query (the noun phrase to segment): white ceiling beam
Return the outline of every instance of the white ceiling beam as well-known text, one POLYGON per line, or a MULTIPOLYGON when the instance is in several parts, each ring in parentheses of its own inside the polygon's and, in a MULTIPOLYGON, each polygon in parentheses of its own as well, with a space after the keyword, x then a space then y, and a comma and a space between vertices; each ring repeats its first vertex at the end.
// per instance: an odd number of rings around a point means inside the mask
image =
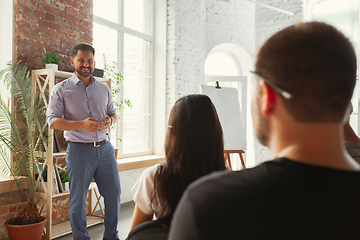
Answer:
POLYGON ((293 14, 294 16, 294 13, 281 9, 274 7, 261 3, 251 0, 244 0, 242 1, 253 3, 260 6, 276 11, 287 14, 292 16, 293 14))

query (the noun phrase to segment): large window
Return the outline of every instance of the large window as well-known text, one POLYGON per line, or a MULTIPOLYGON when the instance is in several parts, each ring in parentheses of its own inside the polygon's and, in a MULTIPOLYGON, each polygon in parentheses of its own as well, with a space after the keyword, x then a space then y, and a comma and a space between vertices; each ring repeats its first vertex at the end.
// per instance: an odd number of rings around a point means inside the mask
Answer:
MULTIPOLYGON (((309 1, 308 20, 314 20, 321 21, 325 22, 334 26, 345 34, 350 40, 352 42, 358 57, 359 55, 359 0, 331 0, 321 1, 315 0, 313 1, 309 1)), ((350 119, 350 123, 353 129, 359 134, 360 129, 359 106, 359 91, 360 91, 358 71, 357 72, 357 81, 352 100, 353 107, 354 110, 352 114, 350 119)), ((359 57, 358 59, 358 68, 359 70, 359 57)))
POLYGON ((103 68, 103 53, 108 64, 115 61, 124 78, 121 84, 121 91, 117 97, 119 101, 120 99, 130 99, 132 107, 126 107, 118 114, 119 120, 116 129, 112 129, 111 136, 113 145, 119 148, 119 157, 142 155, 151 153, 152 126, 152 92, 153 80, 152 76, 153 48, 153 0, 94 0, 94 29, 93 33, 94 45, 96 52, 96 64, 98 68, 103 68))

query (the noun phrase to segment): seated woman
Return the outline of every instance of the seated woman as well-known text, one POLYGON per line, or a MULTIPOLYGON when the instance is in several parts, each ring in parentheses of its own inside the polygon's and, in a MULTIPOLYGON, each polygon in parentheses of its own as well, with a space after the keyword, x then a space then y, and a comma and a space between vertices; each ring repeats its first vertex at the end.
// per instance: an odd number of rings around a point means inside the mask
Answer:
POLYGON ((222 129, 214 106, 209 97, 205 95, 188 95, 178 100, 173 107, 169 117, 168 128, 165 141, 165 147, 166 163, 154 165, 145 170, 132 188, 134 195, 135 207, 129 231, 142 222, 165 217, 171 218, 180 199, 183 193, 189 184, 201 177, 214 171, 225 170, 223 138, 222 129))

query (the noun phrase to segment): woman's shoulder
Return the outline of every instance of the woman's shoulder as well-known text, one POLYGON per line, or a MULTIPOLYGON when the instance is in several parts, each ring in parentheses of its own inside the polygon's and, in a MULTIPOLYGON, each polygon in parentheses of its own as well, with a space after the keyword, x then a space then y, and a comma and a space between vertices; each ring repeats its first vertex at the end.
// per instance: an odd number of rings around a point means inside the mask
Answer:
POLYGON ((156 164, 154 165, 149 167, 144 170, 141 175, 142 178, 148 178, 153 179, 156 173, 158 168, 160 165, 161 164, 156 164))

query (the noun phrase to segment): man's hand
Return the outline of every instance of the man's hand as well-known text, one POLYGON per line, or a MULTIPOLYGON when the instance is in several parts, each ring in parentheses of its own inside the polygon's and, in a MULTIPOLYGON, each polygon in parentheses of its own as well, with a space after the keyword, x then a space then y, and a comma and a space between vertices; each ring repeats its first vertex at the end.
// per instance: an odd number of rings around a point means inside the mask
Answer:
POLYGON ((98 132, 102 131, 107 128, 103 124, 96 122, 98 120, 95 118, 89 117, 83 120, 82 121, 82 128, 85 130, 92 132, 98 132))
POLYGON ((105 128, 110 128, 113 122, 113 121, 110 116, 106 115, 103 115, 104 121, 102 123, 105 128))

